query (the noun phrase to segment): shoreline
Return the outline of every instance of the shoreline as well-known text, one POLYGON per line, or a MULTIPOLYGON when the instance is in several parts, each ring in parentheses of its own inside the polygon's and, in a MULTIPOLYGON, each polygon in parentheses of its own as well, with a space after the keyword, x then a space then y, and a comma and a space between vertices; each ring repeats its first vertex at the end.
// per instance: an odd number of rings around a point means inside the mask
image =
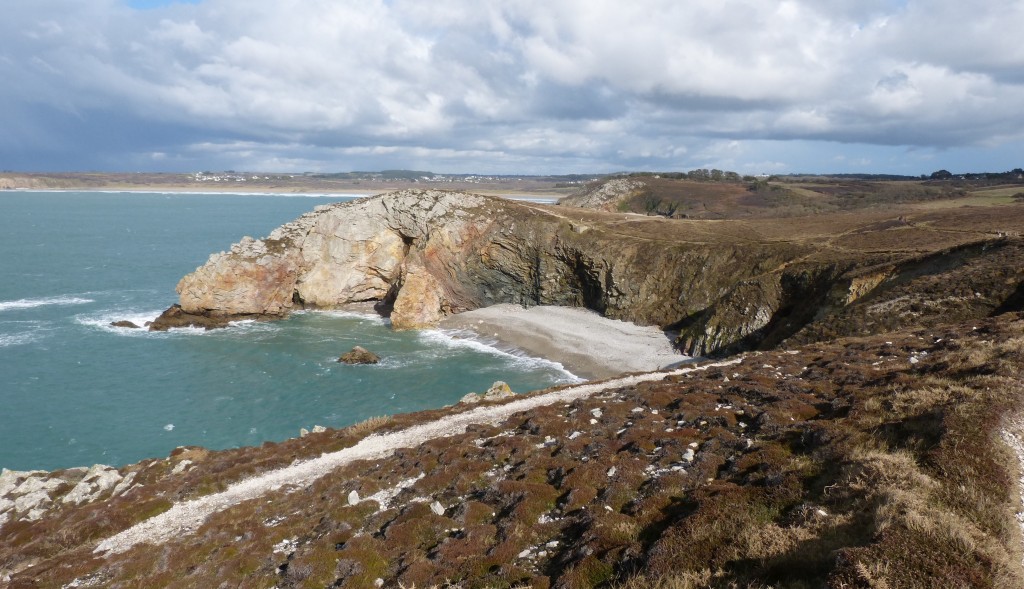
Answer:
POLYGON ((527 308, 512 304, 500 304, 448 316, 437 327, 448 332, 468 332, 479 337, 488 338, 533 356, 560 363, 563 369, 580 378, 591 380, 607 379, 627 373, 649 372, 678 367, 695 359, 677 352, 672 345, 670 336, 655 326, 640 326, 632 323, 606 318, 589 309, 549 306, 538 306, 527 308))
MULTIPOLYGON (((242 190, 204 186, 195 188, 181 185, 169 186, 155 186, 113 187, 84 187, 38 188, 28 187, 0 188, 0 195, 31 192, 46 193, 70 193, 77 192, 92 193, 185 194, 208 195, 259 196, 272 196, 321 198, 332 197, 370 197, 394 191, 393 187, 377 190, 355 189, 308 189, 280 189, 258 186, 242 190)), ((554 204, 565 194, 552 192, 507 192, 491 189, 482 189, 472 193, 514 200, 531 201, 546 204, 554 204)))

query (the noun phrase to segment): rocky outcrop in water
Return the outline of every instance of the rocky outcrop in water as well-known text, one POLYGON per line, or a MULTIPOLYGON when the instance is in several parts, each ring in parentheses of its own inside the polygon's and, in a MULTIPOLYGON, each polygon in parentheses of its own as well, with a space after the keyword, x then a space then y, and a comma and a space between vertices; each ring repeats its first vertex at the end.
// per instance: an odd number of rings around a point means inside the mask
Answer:
MULTIPOLYGON (((758 232, 779 231, 772 223, 667 221, 547 207, 458 192, 407 190, 352 202, 322 206, 260 239, 245 238, 229 250, 218 254, 179 283, 180 306, 169 309, 150 329, 192 325, 209 327, 244 318, 280 318, 300 308, 332 308, 370 300, 389 313, 395 329, 431 327, 446 315, 499 303, 588 307, 606 316, 679 332, 676 345, 686 353, 700 355, 775 345, 816 325, 823 337, 877 332, 872 323, 899 326, 900 316, 890 317, 881 303, 895 297, 910 305, 914 287, 929 277, 959 273, 964 285, 977 279, 972 268, 1002 251, 1006 260, 988 264, 987 277, 961 317, 985 316, 1011 297, 1024 276, 1009 260, 1021 256, 1018 241, 964 230, 938 231, 928 223, 851 226, 861 220, 841 218, 818 238, 761 237, 758 232), (907 248, 916 239, 924 245, 907 248)), ((949 312, 930 302, 931 307, 912 311, 914 320, 949 312)))
POLYGON ((352 365, 376 364, 380 362, 380 357, 376 354, 360 346, 355 346, 352 350, 340 356, 337 362, 352 365))

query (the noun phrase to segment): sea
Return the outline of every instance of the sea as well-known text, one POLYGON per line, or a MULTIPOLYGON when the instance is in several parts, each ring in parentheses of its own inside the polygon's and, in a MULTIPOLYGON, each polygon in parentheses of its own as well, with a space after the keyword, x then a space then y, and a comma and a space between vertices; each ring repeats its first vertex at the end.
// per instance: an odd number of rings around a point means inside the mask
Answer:
POLYGON ((188 445, 219 449, 284 440, 316 425, 339 428, 373 417, 440 407, 457 402, 467 392, 482 392, 499 379, 521 392, 579 380, 561 365, 461 333, 436 330, 393 331, 386 320, 369 312, 301 312, 277 322, 239 322, 221 330, 179 329, 164 333, 110 326, 113 321, 129 320, 141 325, 178 300, 174 288, 179 279, 245 236, 259 237, 319 205, 353 199, 357 196, 111 192, 51 192, 5 191, 0 192, 0 467, 15 470, 50 470, 96 464, 119 466, 152 457, 164 457, 176 447, 188 445), (358 344, 383 357, 379 365, 350 367, 335 360, 358 344))

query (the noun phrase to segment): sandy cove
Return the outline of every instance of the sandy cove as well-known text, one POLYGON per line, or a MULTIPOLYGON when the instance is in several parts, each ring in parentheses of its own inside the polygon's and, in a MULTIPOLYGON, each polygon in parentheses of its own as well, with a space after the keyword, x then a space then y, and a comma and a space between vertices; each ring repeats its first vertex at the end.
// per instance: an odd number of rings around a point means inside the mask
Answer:
POLYGON ((510 304, 501 304, 449 316, 440 325, 441 329, 468 331, 480 338, 497 340, 499 347, 503 344, 561 364, 568 371, 584 379, 603 379, 630 372, 646 372, 675 367, 690 359, 673 348, 670 337, 656 326, 641 326, 627 322, 608 319, 589 309, 547 306, 524 307, 510 304))

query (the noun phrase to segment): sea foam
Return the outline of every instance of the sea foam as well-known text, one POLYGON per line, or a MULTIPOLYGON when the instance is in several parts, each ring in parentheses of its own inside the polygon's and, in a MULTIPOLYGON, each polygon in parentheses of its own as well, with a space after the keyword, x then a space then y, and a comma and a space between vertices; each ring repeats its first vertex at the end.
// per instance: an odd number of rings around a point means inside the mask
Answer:
POLYGON ((80 325, 97 328, 114 333, 122 334, 141 333, 147 333, 142 329, 136 329, 112 326, 111 324, 118 321, 129 321, 143 329, 146 323, 155 320, 163 311, 140 311, 136 310, 120 311, 105 310, 95 314, 79 315, 75 317, 75 321, 80 325))
POLYGON ((10 301, 0 301, 0 312, 28 309, 51 305, 58 306, 67 306, 87 304, 95 301, 90 299, 73 296, 56 296, 52 297, 21 299, 10 301))
POLYGON ((455 350, 466 349, 499 357, 518 369, 526 370, 549 369, 554 369, 565 375, 559 380, 563 382, 580 382, 584 380, 566 370, 562 364, 548 359, 530 356, 518 349, 506 346, 495 340, 483 338, 474 332, 466 330, 424 330, 419 332, 420 338, 436 346, 444 347, 455 350))

